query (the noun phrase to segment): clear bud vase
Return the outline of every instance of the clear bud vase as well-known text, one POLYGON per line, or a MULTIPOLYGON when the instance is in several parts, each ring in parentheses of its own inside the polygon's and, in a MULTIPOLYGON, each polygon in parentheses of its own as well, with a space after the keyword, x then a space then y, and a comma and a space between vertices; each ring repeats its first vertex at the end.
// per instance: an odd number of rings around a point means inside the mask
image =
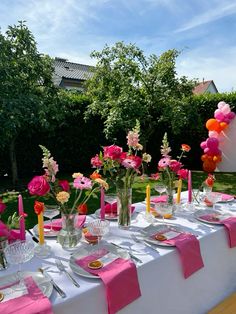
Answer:
POLYGON ((80 229, 75 227, 75 223, 76 215, 78 214, 66 214, 62 213, 62 228, 59 232, 57 238, 57 240, 61 245, 64 249, 70 249, 75 247, 78 243, 82 236, 82 233, 80 229))
POLYGON ((167 201, 168 205, 172 207, 172 214, 174 213, 176 208, 175 207, 174 195, 175 191, 171 185, 170 187, 166 189, 167 193, 167 201))
POLYGON ((117 187, 117 204, 118 222, 118 226, 123 229, 128 229, 131 223, 131 215, 132 195, 132 188, 125 187, 119 188, 121 187, 117 187))

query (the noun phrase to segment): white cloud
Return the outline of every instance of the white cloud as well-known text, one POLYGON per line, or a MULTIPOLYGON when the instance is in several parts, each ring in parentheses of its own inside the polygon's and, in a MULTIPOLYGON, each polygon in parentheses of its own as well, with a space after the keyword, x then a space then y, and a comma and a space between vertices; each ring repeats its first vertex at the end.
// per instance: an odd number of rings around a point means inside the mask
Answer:
POLYGON ((188 22, 179 28, 175 31, 176 33, 185 31, 190 30, 204 24, 206 24, 230 15, 232 15, 236 13, 236 3, 228 2, 223 2, 221 0, 215 8, 214 5, 210 6, 207 11, 194 17, 188 22))
POLYGON ((196 49, 183 54, 177 61, 177 71, 178 75, 184 75, 190 78, 199 78, 200 82, 203 78, 206 80, 213 80, 219 92, 231 92, 232 90, 236 90, 236 79, 235 75, 236 71, 236 61, 235 57, 236 51, 236 46, 231 48, 231 50, 219 51, 218 54, 213 55, 209 55, 205 50, 201 49, 196 49))

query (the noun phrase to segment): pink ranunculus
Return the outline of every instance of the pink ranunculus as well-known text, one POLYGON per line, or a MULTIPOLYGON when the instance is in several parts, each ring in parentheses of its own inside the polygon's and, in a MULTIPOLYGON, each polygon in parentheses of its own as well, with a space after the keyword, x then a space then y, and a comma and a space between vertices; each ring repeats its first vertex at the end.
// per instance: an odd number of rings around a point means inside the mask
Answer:
POLYGON ((73 186, 77 189, 83 190, 86 189, 91 189, 92 187, 92 182, 89 178, 82 176, 78 177, 74 180, 73 186))
POLYGON ((171 159, 170 164, 169 166, 172 171, 176 173, 181 169, 182 165, 182 163, 178 161, 174 160, 172 160, 171 159))
POLYGON ((177 174, 180 180, 181 179, 186 180, 188 177, 188 170, 186 169, 180 169, 177 173, 177 174))
POLYGON ((165 168, 169 166, 170 164, 170 158, 168 157, 167 157, 160 159, 160 161, 158 163, 158 167, 161 168, 165 168))
POLYGON ((101 161, 98 155, 99 154, 97 154, 92 158, 91 159, 91 165, 96 168, 100 168, 101 167, 103 163, 102 160, 101 161))
POLYGON ((29 182, 28 187, 29 193, 32 195, 44 196, 45 195, 50 191, 50 186, 49 184, 44 177, 45 176, 36 176, 29 182))
POLYGON ((70 190, 70 186, 68 181, 66 180, 59 180, 58 184, 63 190, 64 191, 68 192, 70 190))
POLYGON ((117 145, 112 145, 110 146, 106 146, 102 149, 104 149, 104 158, 110 158, 114 160, 115 160, 119 159, 123 150, 122 147, 116 146, 117 145))
POLYGON ((3 203, 2 199, 0 199, 0 213, 1 215, 4 211, 6 207, 6 204, 3 203))

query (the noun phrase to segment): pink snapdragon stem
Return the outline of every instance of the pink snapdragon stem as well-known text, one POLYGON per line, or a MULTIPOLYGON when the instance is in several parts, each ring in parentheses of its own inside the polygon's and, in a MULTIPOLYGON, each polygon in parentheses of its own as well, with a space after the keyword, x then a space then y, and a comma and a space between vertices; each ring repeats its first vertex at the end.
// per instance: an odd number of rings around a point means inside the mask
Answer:
POLYGON ((23 202, 22 195, 19 195, 18 198, 18 213, 20 217, 19 223, 20 229, 20 238, 21 240, 25 240, 26 239, 25 232, 25 219, 24 215, 23 202))

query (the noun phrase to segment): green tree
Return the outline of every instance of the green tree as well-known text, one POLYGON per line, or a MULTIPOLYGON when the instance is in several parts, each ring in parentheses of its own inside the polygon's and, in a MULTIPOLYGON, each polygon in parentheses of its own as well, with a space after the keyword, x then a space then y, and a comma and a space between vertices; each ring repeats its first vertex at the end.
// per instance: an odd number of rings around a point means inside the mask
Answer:
POLYGON ((94 51, 90 56, 98 60, 93 77, 88 81, 87 88, 88 95, 92 98, 92 102, 88 107, 86 118, 90 115, 100 115, 104 123, 104 131, 107 138, 114 138, 120 130, 126 131, 134 126, 137 118, 141 123, 142 140, 145 145, 158 124, 178 105, 184 97, 189 96, 192 92, 194 81, 190 81, 185 77, 178 78, 176 74, 175 63, 179 53, 175 49, 166 51, 159 57, 153 54, 148 57, 145 56, 142 50, 132 44, 126 45, 122 42, 118 42, 111 48, 107 46, 100 52, 94 51))
POLYGON ((16 184, 18 179, 16 155, 15 145, 20 132, 27 132, 31 128, 39 125, 39 116, 45 106, 51 102, 51 98, 53 94, 54 89, 52 81, 52 61, 48 56, 40 54, 37 50, 37 44, 32 34, 23 21, 19 21, 18 25, 9 26, 5 34, 0 33, 0 126, 1 124, 0 132, 1 140, 0 144, 2 149, 9 149, 11 163, 13 184, 16 184))

